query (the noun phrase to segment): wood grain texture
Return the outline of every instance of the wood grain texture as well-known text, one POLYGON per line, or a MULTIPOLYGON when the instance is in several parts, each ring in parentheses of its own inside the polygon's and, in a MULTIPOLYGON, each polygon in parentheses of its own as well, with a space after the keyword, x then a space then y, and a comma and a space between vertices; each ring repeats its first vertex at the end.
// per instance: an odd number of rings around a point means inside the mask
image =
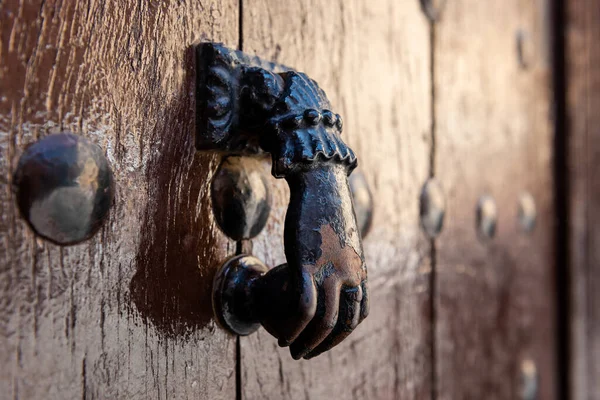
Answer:
POLYGON ((192 43, 204 39, 238 43, 238 3, 232 0, 192 1, 66 0, 42 1, 1 1, 0 7, 0 398, 44 399, 101 398, 112 399, 235 398, 235 341, 216 328, 211 320, 210 283, 214 269, 233 248, 218 232, 211 216, 207 182, 215 166, 215 157, 194 154, 193 70, 192 43), (50 133, 68 130, 91 138, 105 150, 115 176, 117 195, 108 223, 90 242, 63 249, 35 238, 19 215, 10 186, 13 168, 26 145, 50 133))
POLYGON ((570 202, 569 219, 571 282, 571 378, 570 386, 572 399, 600 399, 600 293, 600 184, 597 177, 600 170, 600 62, 600 48, 598 41, 600 34, 600 4, 593 0, 570 0, 566 3, 565 32, 566 49, 565 53, 567 90, 566 96, 567 104, 568 154, 569 165, 567 178, 570 186, 569 196, 570 202))
MULTIPOLYGON (((243 31, 244 51, 275 60, 307 73, 327 92, 335 110, 344 117, 344 140, 358 153, 359 167, 365 174, 374 194, 375 210, 373 229, 364 243, 369 271, 371 310, 369 317, 341 344, 329 352, 309 361, 293 361, 287 349, 278 348, 276 340, 263 330, 241 340, 242 396, 246 399, 315 399, 338 398, 374 399, 422 399, 430 397, 430 333, 429 296, 430 246, 419 230, 419 191, 429 172, 431 104, 428 25, 417 1, 357 0, 281 2, 277 0, 244 2, 243 31)), ((286 182, 273 180, 275 191, 273 211, 266 230, 253 241, 253 254, 273 266, 285 261, 283 250, 283 222, 288 200, 286 182)))
POLYGON ((447 1, 444 12, 434 31, 435 162, 436 174, 447 192, 446 226, 436 243, 436 367, 437 399, 473 399, 518 398, 521 388, 520 364, 524 359, 535 362, 539 375, 540 399, 555 399, 555 325, 552 174, 552 151, 550 70, 547 55, 546 3, 515 0, 497 2, 457 1, 447 1), (494 196, 498 210, 498 225, 495 238, 486 242, 479 240, 475 228, 475 212, 478 199, 485 194, 494 196), (530 192, 535 199, 538 215, 536 229, 529 235, 519 231, 516 218, 519 195, 530 192), (530 56, 526 67, 521 66, 517 52, 517 37, 522 31, 530 41, 525 49, 530 56))

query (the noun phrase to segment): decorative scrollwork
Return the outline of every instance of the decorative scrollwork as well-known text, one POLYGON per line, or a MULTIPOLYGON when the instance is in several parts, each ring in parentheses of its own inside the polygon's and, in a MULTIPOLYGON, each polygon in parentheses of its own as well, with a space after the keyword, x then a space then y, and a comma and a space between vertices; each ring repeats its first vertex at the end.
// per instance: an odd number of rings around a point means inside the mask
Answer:
POLYGON ((348 173, 357 166, 356 154, 339 138, 343 127, 342 117, 330 111, 331 105, 324 92, 316 82, 303 73, 293 71, 282 65, 265 62, 256 57, 250 57, 240 52, 230 50, 218 44, 208 43, 199 46, 197 55, 199 68, 198 81, 198 115, 197 148, 201 150, 216 149, 229 152, 252 153, 269 152, 273 158, 273 174, 278 178, 317 162, 333 161, 348 166, 348 173))

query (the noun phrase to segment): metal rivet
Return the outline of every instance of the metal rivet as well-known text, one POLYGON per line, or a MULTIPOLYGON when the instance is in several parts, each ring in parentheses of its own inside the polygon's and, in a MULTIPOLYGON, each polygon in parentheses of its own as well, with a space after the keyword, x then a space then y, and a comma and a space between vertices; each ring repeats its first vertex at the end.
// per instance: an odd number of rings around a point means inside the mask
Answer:
POLYGON ((323 121, 325 125, 330 127, 334 126, 336 122, 334 114, 329 110, 323 110, 322 115, 323 121))
POLYGON ((537 368, 535 362, 529 359, 525 359, 521 364, 520 370, 521 376, 520 398, 524 400, 536 400, 538 393, 538 373, 537 368))
POLYGON ((520 196, 518 206, 518 223, 520 227, 524 232, 529 233, 534 229, 536 223, 537 213, 534 197, 530 193, 526 192, 520 196))
POLYGON ((211 193, 213 210, 217 224, 226 235, 234 240, 251 239, 260 233, 268 220, 271 208, 271 196, 265 168, 262 162, 254 158, 231 156, 223 159, 214 176, 211 187, 211 193))
POLYGON ((484 195, 480 197, 477 206, 476 214, 477 226, 477 230, 480 238, 484 240, 493 238, 495 236, 497 221, 497 207, 494 199, 489 195, 484 195))
POLYGON ((354 171, 349 178, 349 182, 353 198, 354 209, 357 220, 357 224, 360 230, 362 238, 365 238, 368 234, 372 225, 373 213, 373 198, 367 181, 364 175, 361 171, 354 171))
POLYGON ((439 20, 446 4, 447 0, 420 0, 422 10, 430 21, 434 22, 439 20))
POLYGON ((530 36, 527 32, 523 30, 519 30, 516 35, 516 40, 517 56, 519 64, 522 69, 527 69, 533 64, 534 60, 534 50, 532 40, 530 36))
POLYGON ((420 217, 422 229, 431 238, 435 237, 442 231, 445 213, 445 198, 443 190, 441 186, 435 178, 430 178, 425 183, 422 189, 420 197, 420 217))
POLYGON ((100 227, 105 220, 113 200, 114 188, 112 173, 101 148, 86 138, 69 133, 62 133, 48 136, 28 147, 20 158, 14 177, 13 183, 18 205, 22 215, 37 234, 57 244, 64 245, 74 244, 90 238, 100 227))
POLYGON ((318 125, 321 121, 322 117, 320 112, 314 109, 309 109, 304 112, 304 116, 307 121, 312 125, 318 125))

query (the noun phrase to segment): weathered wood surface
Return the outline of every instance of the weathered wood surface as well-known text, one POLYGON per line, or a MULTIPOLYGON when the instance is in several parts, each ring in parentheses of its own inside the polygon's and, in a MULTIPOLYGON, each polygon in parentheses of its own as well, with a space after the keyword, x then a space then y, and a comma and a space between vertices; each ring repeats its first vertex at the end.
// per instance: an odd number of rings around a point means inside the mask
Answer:
POLYGON ((568 144, 568 173, 567 177, 569 188, 569 239, 570 243, 571 303, 570 313, 571 333, 570 387, 572 399, 600 399, 600 303, 600 182, 597 177, 600 170, 600 48, 598 42, 600 35, 600 4, 593 0, 570 0, 565 2, 565 51, 567 91, 566 95, 568 144))
POLYGON ((545 53, 547 36, 545 2, 511 0, 502 2, 448 1, 434 32, 435 173, 447 192, 447 211, 444 231, 436 241, 436 282, 435 288, 436 390, 438 399, 467 399, 518 398, 521 388, 520 364, 524 359, 535 362, 539 375, 541 399, 555 399, 555 324, 552 174, 552 148, 550 67, 545 53), (475 228, 475 212, 478 199, 485 194, 493 195, 498 209, 498 226, 495 238, 484 243, 478 239, 475 228), (538 215, 536 229, 529 235, 520 231, 516 220, 519 195, 530 192, 535 199, 538 215), (529 41, 523 43, 524 67, 517 54, 517 37, 520 30, 529 41))
POLYGON ((216 160, 211 156, 199 156, 194 153, 193 68, 190 46, 199 39, 222 40, 235 47, 238 35, 238 1, 218 0, 201 2, 93 1, 15 1, 0 1, 0 398, 45 399, 98 398, 114 399, 235 398, 235 342, 212 323, 209 290, 214 267, 234 248, 216 230, 209 208, 208 181, 216 160), (91 138, 105 149, 115 175, 118 194, 107 225, 89 242, 64 249, 36 239, 19 216, 10 187, 12 170, 25 146, 38 138, 65 129, 91 138))
MULTIPOLYGON (((554 399, 555 363, 551 151, 549 67, 544 52, 543 2, 480 2, 448 1, 430 44, 429 26, 416 1, 369 0, 292 2, 261 0, 243 3, 243 50, 276 60, 308 73, 322 85, 345 122, 344 137, 357 153, 376 200, 373 230, 364 242, 370 273, 371 315, 341 346, 313 360, 296 362, 265 331, 240 340, 241 398, 431 398, 516 398, 520 386, 519 365, 525 359, 534 360, 540 374, 541 398, 554 399), (419 229, 418 202, 420 189, 429 174, 432 155, 436 175, 446 190, 449 203, 445 228, 435 246, 436 287, 429 288, 432 248, 419 229), (500 211, 497 237, 484 245, 475 234, 475 203, 484 192, 495 196, 500 211), (516 217, 518 196, 528 190, 536 199, 539 224, 531 235, 518 232, 516 217), (517 58, 516 35, 521 28, 533 42, 533 58, 522 68, 517 58), (430 315, 432 295, 435 300, 435 319, 430 315), (431 50, 435 90, 432 100, 431 50)), ((0 398, 236 398, 235 339, 213 325, 209 294, 214 268, 236 250, 218 231, 211 216, 207 183, 218 159, 193 153, 193 41, 220 40, 233 47, 238 43, 238 3, 230 0, 203 2, 69 1, 10 1, 0 2, 0 386, 0 398), (105 149, 115 173, 118 194, 108 224, 88 243, 63 249, 36 239, 19 216, 10 187, 12 170, 25 146, 39 137, 66 129, 92 138, 105 149)), ((570 150, 572 167, 574 201, 571 206, 574 277, 574 386, 583 385, 576 398, 594 397, 596 338, 594 222, 595 107, 598 108, 598 78, 589 72, 599 59, 591 44, 599 35, 594 2, 581 0, 570 5, 568 39, 573 85, 568 89, 573 133, 570 150)), ((273 180, 275 206, 268 227, 251 245, 253 253, 271 266, 283 262, 283 223, 288 194, 285 182, 273 180)))
MULTIPOLYGON (((326 91, 336 111, 344 117, 344 138, 358 154, 360 168, 365 174, 375 196, 375 218, 372 231, 364 243, 369 271, 371 310, 369 317, 338 347, 310 361, 293 361, 287 349, 278 348, 275 340, 263 330, 249 337, 241 339, 241 391, 244 399, 325 399, 329 398, 384 399, 424 399, 430 396, 431 386, 429 291, 430 243, 419 231, 418 201, 420 189, 429 172, 431 104, 428 24, 416 1, 357 0, 282 2, 278 0, 243 2, 243 50, 276 60, 305 72, 326 91)), ((283 223, 288 197, 286 182, 273 180, 275 191, 274 209, 266 230, 253 241, 253 254, 273 266, 285 261, 283 250, 283 223)))

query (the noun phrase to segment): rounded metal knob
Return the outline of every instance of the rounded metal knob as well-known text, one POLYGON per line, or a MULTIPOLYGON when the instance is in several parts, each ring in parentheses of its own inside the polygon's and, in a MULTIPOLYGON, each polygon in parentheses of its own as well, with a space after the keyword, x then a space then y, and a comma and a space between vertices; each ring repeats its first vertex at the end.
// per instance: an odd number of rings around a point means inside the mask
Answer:
POLYGON ((101 148, 86 138, 69 133, 49 135, 28 147, 22 155, 14 175, 13 186, 16 193, 18 207, 22 215, 36 234, 59 245, 75 244, 90 238, 100 227, 108 214, 114 194, 114 186, 111 170, 101 148))

